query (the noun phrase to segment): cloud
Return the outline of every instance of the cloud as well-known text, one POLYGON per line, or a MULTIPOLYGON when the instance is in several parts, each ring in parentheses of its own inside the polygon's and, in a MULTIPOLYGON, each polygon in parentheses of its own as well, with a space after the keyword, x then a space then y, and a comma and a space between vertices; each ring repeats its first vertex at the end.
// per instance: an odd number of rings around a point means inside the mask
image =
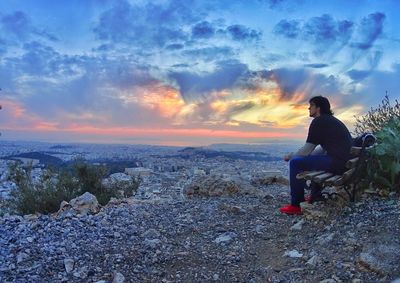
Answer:
MULTIPOLYGON (((150 86, 163 84, 152 75, 149 68, 145 65, 141 65, 128 57, 116 57, 107 59, 106 57, 74 56, 62 55, 54 51, 51 47, 43 45, 37 42, 32 42, 24 45, 23 53, 20 57, 6 58, 0 63, 0 83, 3 89, 2 93, 5 97, 18 99, 22 107, 28 111, 29 115, 33 115, 49 121, 57 121, 61 124, 75 122, 95 125, 110 124, 156 124, 165 121, 165 109, 147 107, 143 104, 138 103, 143 97, 145 90, 152 89, 163 93, 162 87, 154 88, 150 86)), ((160 96, 160 103, 167 101, 160 96)))
POLYGON ((284 2, 286 0, 268 0, 269 4, 269 6, 271 9, 275 8, 284 2))
POLYGON ((382 35, 384 23, 386 17, 384 13, 376 12, 365 17, 357 24, 349 20, 336 20, 329 14, 324 14, 320 16, 310 18, 303 22, 299 20, 291 20, 285 19, 278 22, 275 26, 273 30, 275 34, 291 40, 296 39, 311 43, 315 53, 318 54, 330 52, 330 56, 334 56, 345 46, 349 46, 361 51, 352 55, 352 61, 347 68, 355 64, 364 53, 359 52, 369 50, 372 47, 375 41, 382 35))
POLYGON ((191 49, 182 51, 182 56, 187 56, 193 61, 203 60, 207 62, 222 60, 228 58, 233 57, 234 53, 233 49, 227 46, 221 46, 219 47, 208 47, 191 49))
POLYGON ((1 38, 0 39, 0 56, 1 56, 6 53, 7 49, 7 46, 5 41, 1 38))
POLYGON ((328 64, 320 63, 314 63, 310 64, 305 64, 304 66, 306 67, 318 69, 323 68, 325 68, 329 66, 328 64))
POLYGON ((58 38, 47 31, 39 29, 32 24, 31 20, 28 15, 21 11, 16 11, 11 14, 7 14, 0 17, 0 32, 5 35, 4 40, 10 44, 17 44, 36 37, 53 41, 57 41, 58 38))
POLYGON ((179 50, 184 48, 184 45, 180 43, 173 43, 166 46, 167 51, 168 50, 179 50))
POLYGON ((365 79, 373 72, 374 72, 380 61, 382 57, 383 53, 380 51, 375 51, 367 57, 367 64, 369 64, 369 68, 365 70, 359 70, 353 69, 345 73, 354 81, 352 82, 356 83, 360 82, 365 79))
POLYGON ((18 11, 17 11, 12 14, 6 15, 2 17, 1 17, 0 21, 2 28, 4 32, 14 36, 20 40, 22 40, 26 39, 30 32, 30 21, 28 17, 25 13, 18 11))
POLYGON ((328 14, 323 14, 322 16, 314 17, 304 21, 296 20, 289 20, 285 19, 278 22, 273 29, 274 34, 281 36, 290 40, 300 40, 309 43, 314 54, 318 54, 329 53, 331 57, 338 53, 343 47, 347 45, 351 38, 353 33, 354 23, 348 20, 337 20, 328 14))
POLYGON ((228 33, 232 38, 233 39, 237 41, 244 41, 259 40, 261 37, 261 32, 256 31, 256 30, 245 27, 246 26, 235 24, 237 25, 232 25, 227 27, 227 29, 226 29, 228 33))
POLYGON ((305 23, 304 27, 304 37, 318 44, 329 43, 338 41, 343 43, 347 43, 351 36, 353 29, 354 24, 350 21, 345 20, 343 21, 335 21, 330 14, 325 14, 319 17, 314 17, 310 19, 305 23))
POLYGON ((369 73, 368 77, 362 81, 362 87, 355 90, 353 95, 367 104, 367 105, 371 105, 376 106, 380 103, 384 96, 387 91, 391 99, 398 98, 398 91, 400 88, 400 82, 398 78, 400 77, 400 64, 394 64, 392 70, 388 71, 383 71, 375 70, 369 73))
POLYGON ((246 65, 236 61, 225 61, 219 62, 218 67, 213 72, 202 74, 187 72, 171 72, 169 76, 179 87, 180 92, 185 102, 195 102, 207 100, 212 92, 232 88, 248 70, 246 65))
POLYGON ((336 95, 341 93, 338 79, 333 76, 326 76, 322 74, 315 73, 303 68, 294 69, 290 68, 279 68, 268 71, 264 71, 258 75, 263 78, 276 83, 278 85, 280 92, 280 100, 300 102, 301 103, 305 101, 310 97, 317 95, 336 95))
POLYGON ((202 22, 196 24, 192 29, 192 37, 195 38, 208 38, 212 37, 215 33, 215 29, 214 28, 210 23, 206 21, 202 21, 202 22))
POLYGON ((278 35, 283 36, 290 39, 297 38, 300 34, 301 32, 300 21, 294 20, 282 20, 275 25, 273 32, 278 35))
POLYGON ((150 3, 143 5, 135 4, 130 4, 126 1, 119 1, 110 9, 101 14, 100 19, 93 31, 100 40, 121 44, 133 45, 136 47, 152 49, 162 47, 171 44, 184 42, 188 40, 189 34, 182 29, 182 26, 190 24, 194 21, 200 19, 194 9, 196 5, 183 1, 176 0, 159 4, 150 3))
POLYGON ((267 4, 269 9, 274 10, 281 10, 286 9, 284 10, 292 11, 302 4, 303 4, 303 0, 257 0, 257 2, 262 2, 267 4))
POLYGON ((371 72, 370 71, 360 70, 351 70, 346 73, 353 81, 354 82, 358 82, 363 80, 367 77, 368 77, 371 72))
POLYGON ((380 37, 383 31, 383 27, 384 21, 386 17, 384 13, 377 12, 368 15, 368 16, 363 18, 358 28, 358 32, 357 37, 352 44, 352 46, 359 49, 364 50, 370 49, 375 41, 380 37))

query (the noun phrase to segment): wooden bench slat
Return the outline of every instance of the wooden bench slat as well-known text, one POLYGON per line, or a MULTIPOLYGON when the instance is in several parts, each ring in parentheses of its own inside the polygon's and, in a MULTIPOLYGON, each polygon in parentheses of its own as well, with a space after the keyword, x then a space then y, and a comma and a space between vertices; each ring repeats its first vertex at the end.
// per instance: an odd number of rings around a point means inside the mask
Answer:
POLYGON ((343 177, 340 175, 336 175, 334 176, 333 176, 329 178, 324 181, 324 184, 328 186, 332 185, 341 178, 343 177))
POLYGON ((317 183, 321 183, 325 181, 327 179, 333 176, 333 173, 326 172, 326 173, 321 174, 312 178, 312 180, 316 182, 317 183))
MULTIPOLYGON (((360 147, 352 146, 350 152, 351 155, 355 157, 360 155, 362 147, 360 147)), ((375 147, 375 145, 371 145, 373 146, 365 147, 365 150, 368 151, 375 147)))
POLYGON ((303 179, 309 180, 314 177, 321 174, 325 173, 325 171, 305 171, 303 172, 302 172, 296 175, 297 180, 298 179, 302 179, 305 178, 303 179))
POLYGON ((335 186, 339 186, 343 185, 343 183, 350 179, 355 171, 356 169, 357 168, 353 168, 351 169, 350 169, 343 174, 341 178, 334 183, 335 186))
POLYGON ((355 167, 359 159, 359 157, 355 157, 355 158, 348 160, 346 164, 346 168, 350 169, 355 167))

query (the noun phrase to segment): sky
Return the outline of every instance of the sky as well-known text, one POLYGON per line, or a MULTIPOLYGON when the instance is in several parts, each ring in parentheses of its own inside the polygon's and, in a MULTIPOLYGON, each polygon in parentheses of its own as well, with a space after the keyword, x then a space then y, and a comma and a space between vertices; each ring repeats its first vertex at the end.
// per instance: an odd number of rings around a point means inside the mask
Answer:
POLYGON ((245 0, 152 0, 1 0, 0 5, 0 130, 2 140, 10 140, 171 145, 204 145, 216 143, 262 143, 274 140, 298 141, 305 140, 310 119, 308 115, 308 100, 315 95, 328 96, 335 114, 352 130, 355 119, 380 103, 387 92, 392 102, 400 97, 400 20, 398 15, 400 0, 245 0))

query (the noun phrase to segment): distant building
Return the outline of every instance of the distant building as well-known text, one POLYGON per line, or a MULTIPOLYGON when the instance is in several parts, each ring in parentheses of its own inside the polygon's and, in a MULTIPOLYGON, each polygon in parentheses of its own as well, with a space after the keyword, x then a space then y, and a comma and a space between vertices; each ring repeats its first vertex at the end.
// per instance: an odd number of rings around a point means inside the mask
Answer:
POLYGON ((199 169, 194 169, 193 172, 194 175, 206 175, 206 174, 205 170, 199 169))
POLYGON ((22 162, 22 166, 25 167, 31 166, 34 167, 39 165, 40 161, 37 159, 26 158, 20 157, 15 157, 12 159, 17 160, 18 160, 22 162))
POLYGON ((129 174, 127 175, 138 177, 138 176, 143 177, 149 176, 151 175, 153 171, 151 169, 140 167, 136 167, 138 168, 125 168, 125 174, 129 174))

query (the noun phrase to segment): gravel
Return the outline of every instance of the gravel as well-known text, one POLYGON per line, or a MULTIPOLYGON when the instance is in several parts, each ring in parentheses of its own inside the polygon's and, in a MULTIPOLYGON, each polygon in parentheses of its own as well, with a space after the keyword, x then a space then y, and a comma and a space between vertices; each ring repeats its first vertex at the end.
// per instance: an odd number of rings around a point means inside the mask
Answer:
POLYGON ((390 282, 400 277, 400 200, 395 195, 389 199, 373 198, 351 205, 336 213, 323 218, 306 219, 302 216, 281 215, 277 209, 289 199, 287 186, 271 185, 261 189, 272 197, 267 198, 256 195, 236 195, 228 197, 211 197, 166 201, 146 201, 132 200, 104 207, 95 215, 78 216, 73 214, 26 216, 6 216, 0 219, 0 282, 6 282, 390 282), (381 245, 389 248, 377 249, 381 245))

